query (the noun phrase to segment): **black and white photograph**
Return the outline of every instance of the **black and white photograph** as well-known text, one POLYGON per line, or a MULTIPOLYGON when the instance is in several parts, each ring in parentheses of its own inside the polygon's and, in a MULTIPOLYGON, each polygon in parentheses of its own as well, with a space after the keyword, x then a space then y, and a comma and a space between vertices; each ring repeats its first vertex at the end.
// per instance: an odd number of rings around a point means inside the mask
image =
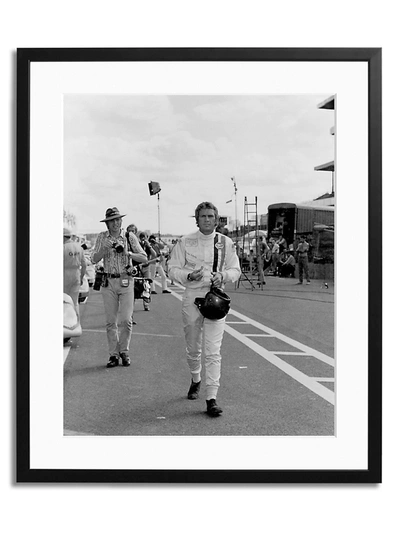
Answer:
POLYGON ((63 436, 335 436, 335 94, 182 94, 115 95, 111 94, 67 94, 63 95, 64 383, 63 436))

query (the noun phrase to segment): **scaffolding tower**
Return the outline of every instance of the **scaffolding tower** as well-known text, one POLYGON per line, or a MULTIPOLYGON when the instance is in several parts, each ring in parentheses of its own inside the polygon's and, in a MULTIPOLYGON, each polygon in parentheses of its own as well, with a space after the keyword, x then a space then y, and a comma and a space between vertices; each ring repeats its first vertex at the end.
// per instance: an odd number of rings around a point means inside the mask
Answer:
POLYGON ((259 230, 257 206, 257 198, 256 196, 254 202, 249 202, 245 196, 244 201, 244 215, 243 238, 242 246, 243 254, 248 253, 248 264, 246 260, 246 267, 244 264, 244 255, 241 259, 241 274, 236 287, 239 288, 240 284, 246 281, 250 284, 252 290, 255 290, 255 283, 262 289, 265 282, 263 268, 263 260, 261 257, 261 251, 259 243, 259 230), (255 247, 251 245, 255 238, 255 247), (255 279, 258 280, 254 283, 255 279))

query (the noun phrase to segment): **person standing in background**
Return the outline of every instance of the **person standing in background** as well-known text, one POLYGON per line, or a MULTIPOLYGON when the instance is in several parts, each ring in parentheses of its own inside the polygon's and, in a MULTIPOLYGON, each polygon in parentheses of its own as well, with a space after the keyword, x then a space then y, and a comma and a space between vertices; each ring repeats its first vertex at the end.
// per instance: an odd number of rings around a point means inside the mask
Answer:
POLYGON ((299 236, 299 243, 296 250, 297 255, 298 259, 299 275, 299 280, 298 284, 303 284, 303 273, 306 275, 307 284, 310 284, 309 270, 308 259, 308 255, 309 245, 304 236, 299 236))
POLYGON ((167 280, 164 269, 162 263, 163 259, 161 251, 164 249, 164 245, 161 241, 159 242, 156 241, 156 237, 154 235, 150 235, 149 240, 150 245, 156 253, 156 255, 159 259, 159 262, 150 264, 151 277, 153 281, 152 285, 152 289, 151 293, 156 294, 154 283, 154 279, 157 272, 161 278, 162 292, 170 295, 171 291, 167 289, 167 280))
POLYGON ((78 315, 79 317, 79 309, 78 300, 80 287, 82 284, 83 279, 86 272, 86 263, 83 249, 77 242, 71 241, 72 233, 68 228, 64 228, 63 232, 64 248, 64 292, 70 296, 75 306, 78 315))
MULTIPOLYGON (((126 235, 128 247, 131 253, 130 257, 132 266, 135 270, 133 275, 134 279, 134 297, 137 284, 141 283, 143 286, 143 281, 139 282, 136 278, 137 274, 134 273, 138 271, 141 272, 141 266, 147 262, 147 255, 141 245, 137 236, 137 226, 134 224, 129 224, 126 229, 126 235)), ((144 309, 147 311, 149 310, 149 306, 150 294, 146 302, 144 297, 143 300, 144 309)), ((134 312, 133 310, 132 319, 132 325, 136 325, 136 321, 134 319, 134 312)), ((134 298, 134 305, 135 303, 135 296, 134 298)))

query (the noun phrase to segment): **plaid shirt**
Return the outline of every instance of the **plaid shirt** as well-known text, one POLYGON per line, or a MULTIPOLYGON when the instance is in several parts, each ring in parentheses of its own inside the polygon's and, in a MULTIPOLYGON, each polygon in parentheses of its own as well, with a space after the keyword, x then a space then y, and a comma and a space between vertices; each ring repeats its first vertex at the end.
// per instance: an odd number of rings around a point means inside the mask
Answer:
MULTIPOLYGON (((126 268, 131 263, 125 252, 118 253, 113 249, 106 249, 103 259, 104 271, 109 274, 120 274, 126 272, 126 268)), ((119 237, 114 238, 108 231, 102 232, 98 235, 94 248, 91 255, 92 261, 95 262, 93 258, 94 254, 98 253, 103 246, 104 241, 109 238, 113 242, 118 243, 124 246, 125 250, 127 250, 127 242, 125 236, 125 230, 121 229, 119 237)))

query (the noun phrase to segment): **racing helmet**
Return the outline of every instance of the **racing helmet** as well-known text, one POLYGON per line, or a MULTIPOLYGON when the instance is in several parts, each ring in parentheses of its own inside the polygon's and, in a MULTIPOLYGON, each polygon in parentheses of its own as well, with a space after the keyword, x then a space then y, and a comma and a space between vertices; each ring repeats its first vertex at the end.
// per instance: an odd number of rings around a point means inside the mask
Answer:
POLYGON ((230 308, 230 304, 231 300, 229 296, 221 290, 217 288, 212 287, 208 293, 206 294, 204 298, 197 297, 194 302, 198 308, 201 314, 207 319, 216 320, 224 318, 228 313, 230 308))

